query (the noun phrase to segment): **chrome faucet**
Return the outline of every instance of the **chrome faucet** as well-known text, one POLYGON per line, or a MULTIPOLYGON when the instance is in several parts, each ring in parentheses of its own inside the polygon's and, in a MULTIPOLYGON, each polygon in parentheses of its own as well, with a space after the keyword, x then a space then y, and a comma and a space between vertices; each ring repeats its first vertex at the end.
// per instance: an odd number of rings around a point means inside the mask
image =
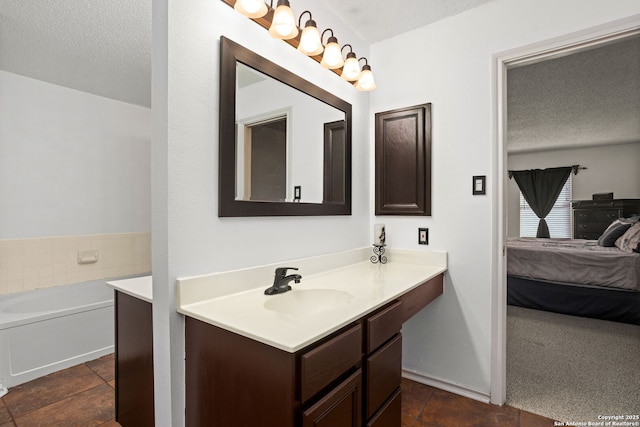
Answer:
POLYGON ((274 281, 272 286, 264 291, 264 295, 272 295, 286 292, 291 290, 291 285, 290 287, 289 282, 294 281, 295 284, 300 283, 302 276, 298 274, 287 275, 287 270, 298 270, 298 268, 288 267, 281 267, 275 269, 274 281))

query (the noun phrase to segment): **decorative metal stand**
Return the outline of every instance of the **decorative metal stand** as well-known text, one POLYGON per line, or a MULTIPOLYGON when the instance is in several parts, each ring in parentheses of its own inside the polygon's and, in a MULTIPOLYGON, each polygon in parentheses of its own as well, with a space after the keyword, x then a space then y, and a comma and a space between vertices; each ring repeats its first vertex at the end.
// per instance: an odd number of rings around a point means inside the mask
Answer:
POLYGON ((374 243, 373 248, 373 252, 375 255, 370 256, 370 260, 372 263, 376 263, 381 262, 379 263, 384 264, 387 262, 387 258, 388 257, 384 256, 385 251, 384 247, 387 245, 375 245, 374 243))

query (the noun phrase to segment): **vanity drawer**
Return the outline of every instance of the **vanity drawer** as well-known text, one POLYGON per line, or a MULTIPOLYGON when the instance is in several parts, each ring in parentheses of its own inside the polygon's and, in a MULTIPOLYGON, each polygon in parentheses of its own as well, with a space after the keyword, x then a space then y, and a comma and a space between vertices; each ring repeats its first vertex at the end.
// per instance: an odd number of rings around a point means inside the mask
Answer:
POLYGON ((402 324, 402 305, 401 301, 397 301, 373 315, 367 318, 366 323, 367 338, 366 347, 366 354, 370 354, 401 330, 402 324))
POLYGON ((401 380, 402 350, 402 338, 400 334, 396 334, 398 335, 372 355, 366 359, 366 386, 365 390, 366 402, 366 416, 368 420, 394 392, 400 386, 401 380))
POLYGON ((366 425, 368 427, 396 427, 401 425, 401 390, 399 387, 392 396, 366 425))
POLYGON ((301 401, 304 402, 335 380, 361 361, 362 355, 362 326, 358 324, 321 345, 303 354, 300 359, 300 379, 301 401))
POLYGON ((311 407, 302 413, 302 427, 361 427, 362 411, 361 412, 362 389, 362 374, 360 369, 333 389, 311 407))

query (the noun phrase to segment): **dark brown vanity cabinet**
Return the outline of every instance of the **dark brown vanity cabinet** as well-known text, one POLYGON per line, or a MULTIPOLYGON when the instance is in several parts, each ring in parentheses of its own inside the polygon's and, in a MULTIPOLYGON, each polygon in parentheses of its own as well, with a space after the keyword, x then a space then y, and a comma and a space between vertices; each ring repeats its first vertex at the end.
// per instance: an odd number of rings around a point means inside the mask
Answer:
POLYGON ((329 336, 294 353, 285 351, 187 316, 185 330, 186 366, 186 426, 230 427, 356 427, 401 427, 400 395, 402 348, 401 326, 404 322, 443 292, 442 274, 425 282, 394 301, 354 322, 329 336))
POLYGON ((152 304, 119 291, 115 291, 115 377, 116 387, 115 391, 116 421, 124 427, 154 427, 154 389, 152 304))
POLYGON ((186 426, 247 427, 258 425, 266 427, 328 426, 361 427, 362 413, 362 325, 357 322, 306 348, 293 354, 191 318, 186 317, 186 426))

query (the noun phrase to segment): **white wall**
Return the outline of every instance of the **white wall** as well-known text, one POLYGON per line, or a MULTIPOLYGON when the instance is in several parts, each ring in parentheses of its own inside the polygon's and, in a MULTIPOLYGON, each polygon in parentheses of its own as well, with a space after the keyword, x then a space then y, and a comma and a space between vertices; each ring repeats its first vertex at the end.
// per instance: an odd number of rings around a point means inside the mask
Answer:
MULTIPOLYGON (((492 241, 497 233, 498 202, 497 183, 505 177, 497 176, 496 123, 493 67, 494 55, 596 26, 640 12, 640 3, 633 0, 609 2, 574 0, 557 1, 553 0, 495 0, 456 16, 375 44, 371 48, 371 62, 378 86, 371 98, 370 118, 377 112, 428 102, 432 103, 433 138, 432 143, 432 217, 372 217, 373 222, 387 223, 387 243, 394 247, 417 249, 417 227, 429 227, 430 245, 425 248, 447 250, 449 254, 449 268, 445 282, 445 294, 407 323, 404 328, 403 367, 424 378, 467 390, 476 395, 488 397, 491 389, 492 299, 494 270, 497 265, 498 253, 492 241), (487 175, 487 196, 472 196, 472 175, 487 175)), ((369 122, 369 128, 373 139, 373 122, 369 122)))
MULTIPOLYGON (((640 142, 632 144, 615 145, 574 149, 552 150, 514 154, 509 155, 507 161, 509 170, 542 169, 552 167, 568 166, 578 164, 587 168, 572 176, 572 200, 591 200, 594 193, 600 193, 613 192, 615 198, 640 198, 640 142)), ((508 237, 519 237, 519 190, 515 180, 509 180, 508 189, 508 237)))
POLYGON ((0 70, 0 205, 0 239, 151 231, 150 154, 151 109, 109 99, 9 73, 0 70))
MULTIPOLYGON (((263 28, 241 16, 221 1, 199 0, 185 2, 153 1, 153 144, 152 148, 153 218, 154 335, 156 414, 157 425, 182 425, 184 414, 184 364, 183 319, 175 310, 175 278, 257 265, 361 247, 369 243, 369 171, 368 94, 359 93, 333 73, 326 70, 285 43, 271 38, 263 28), (353 104, 353 196, 351 216, 258 218, 218 218, 218 178, 219 38, 222 34, 353 104)), ((299 0, 292 5, 298 14, 309 7, 320 27, 332 27, 341 43, 351 43, 360 56, 368 56, 367 47, 345 28, 340 19, 312 0, 299 0)))

